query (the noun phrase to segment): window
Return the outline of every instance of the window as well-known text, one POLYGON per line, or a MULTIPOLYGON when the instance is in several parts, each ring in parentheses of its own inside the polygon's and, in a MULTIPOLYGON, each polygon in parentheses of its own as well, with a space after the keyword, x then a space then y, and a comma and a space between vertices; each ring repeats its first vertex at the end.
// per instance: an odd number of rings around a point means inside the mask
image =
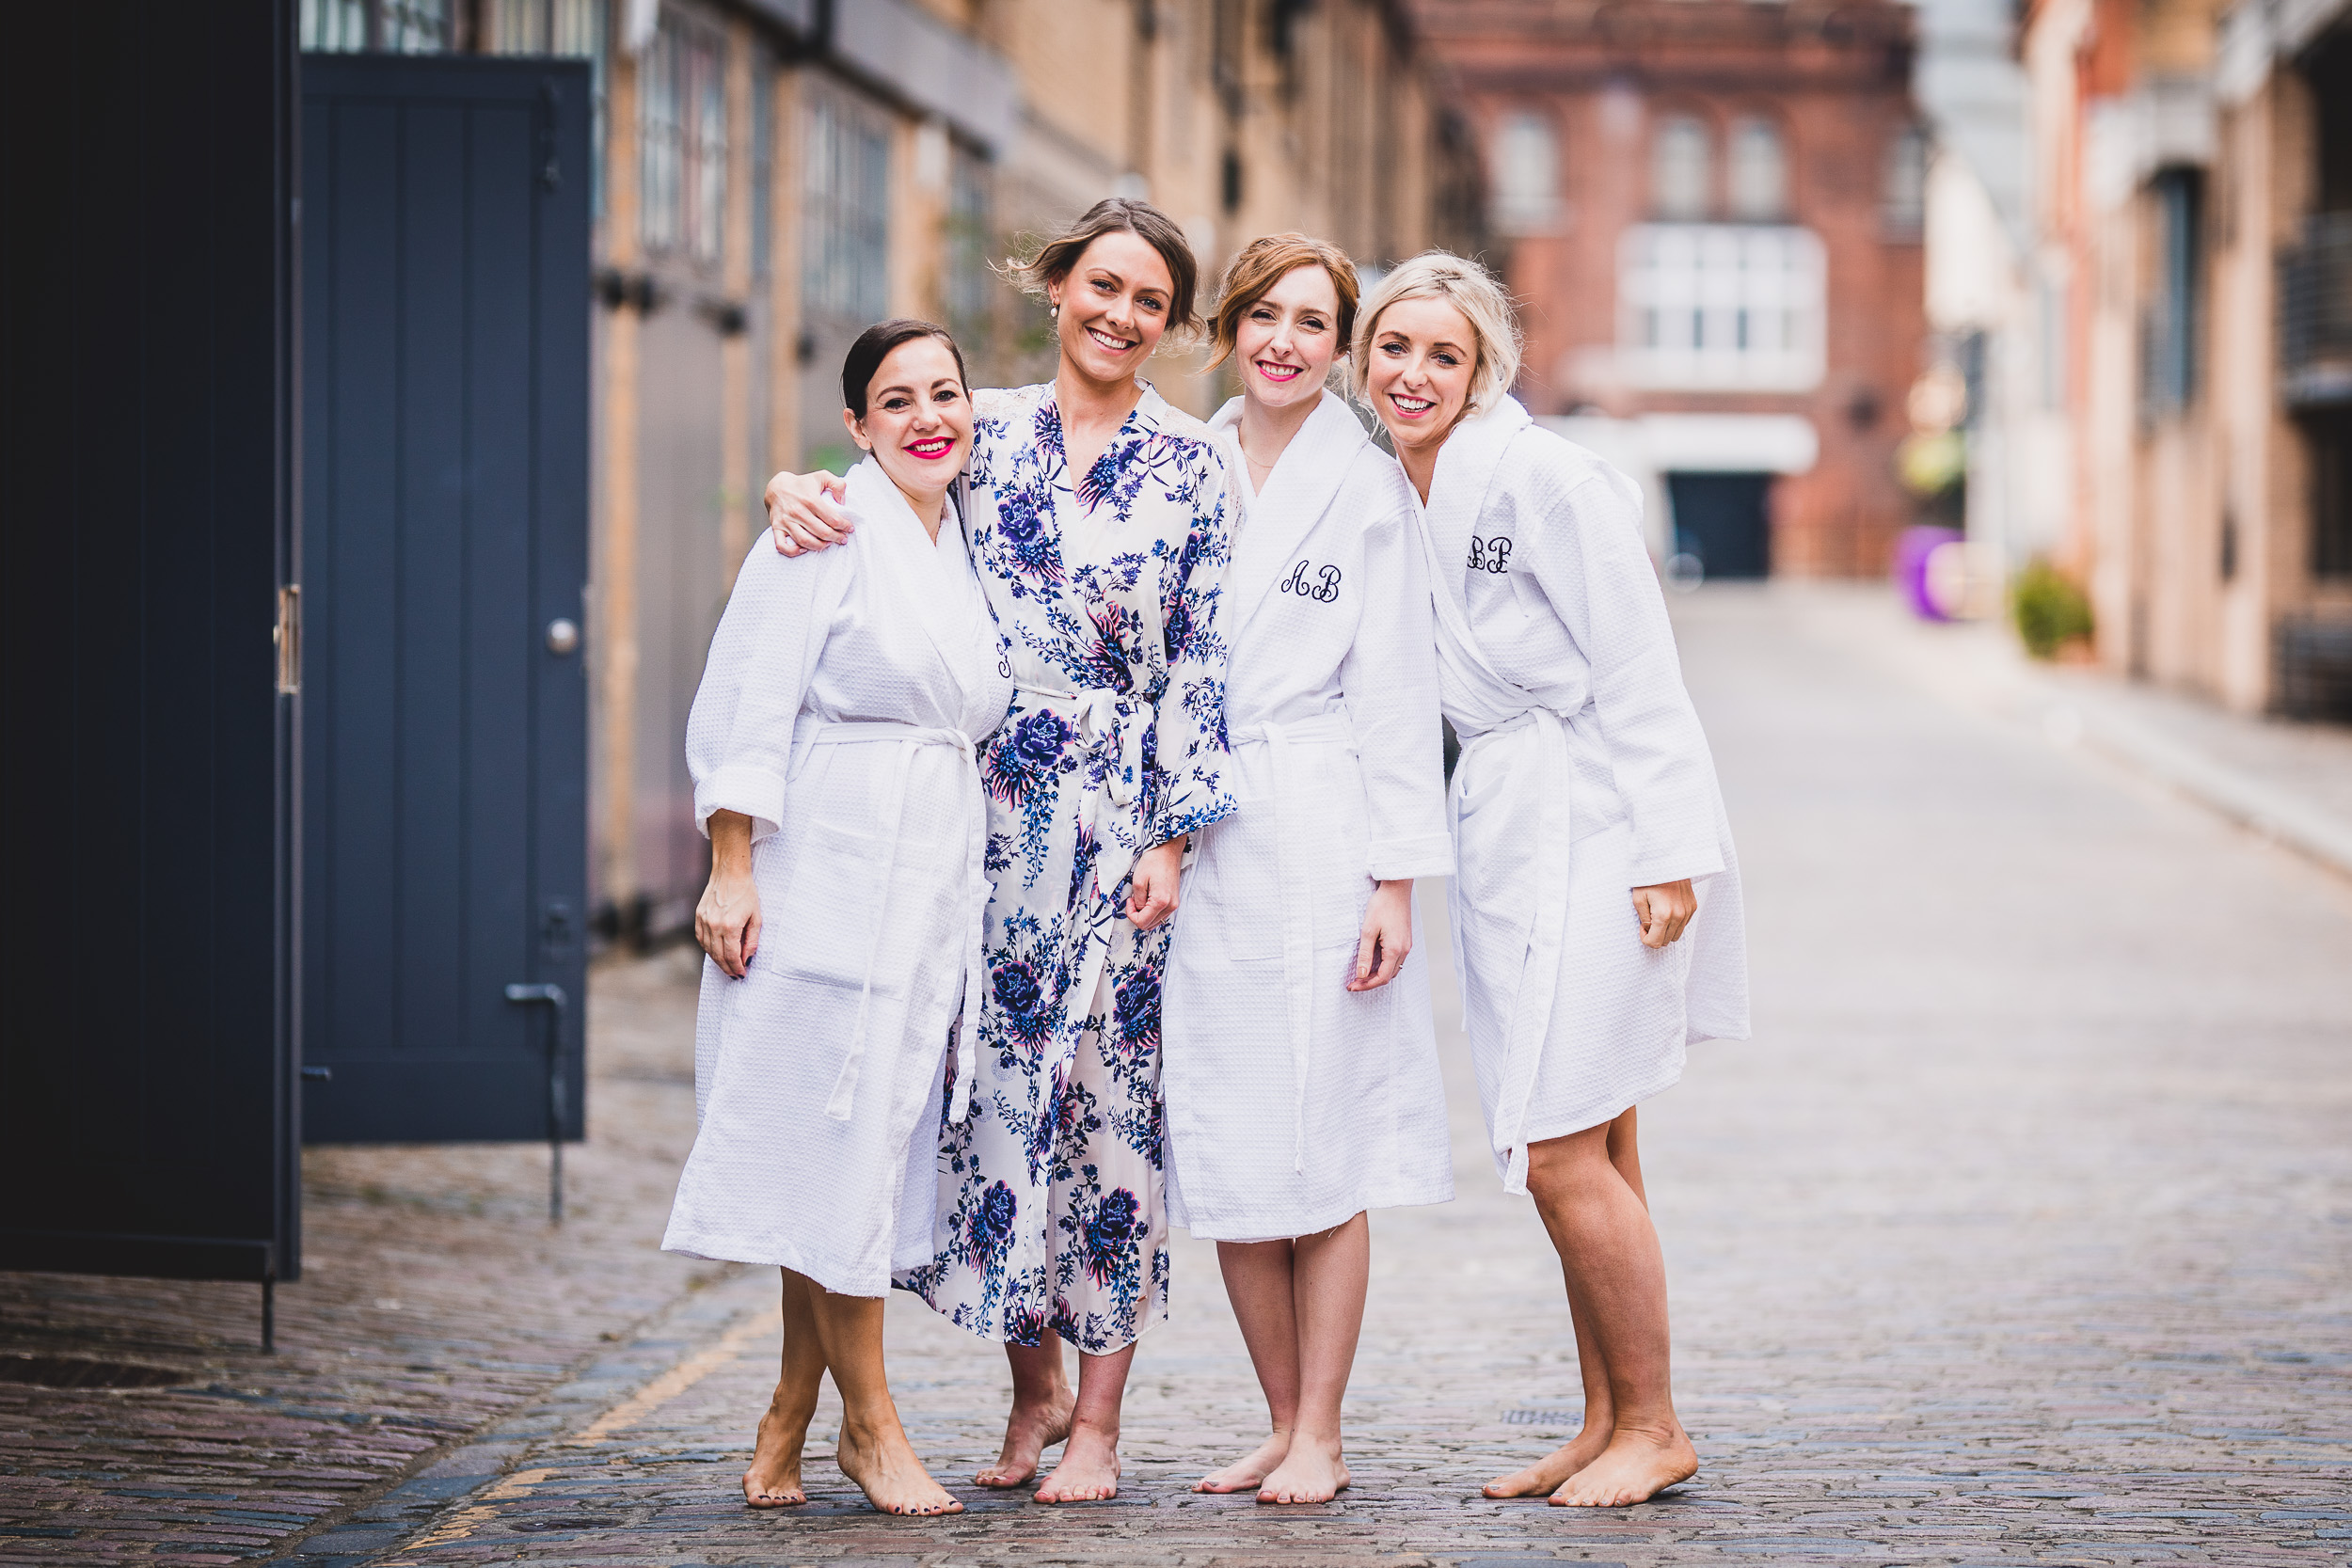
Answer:
POLYGON ((2202 179, 2198 170, 2175 167, 2160 171, 2149 185, 2156 245, 2156 284, 2143 318, 2142 413, 2151 420, 2177 416, 2188 407, 2198 393, 2201 368, 2198 341, 2202 321, 2202 179))
POLYGON ((700 262, 716 263, 723 250, 727 153, 723 45, 718 39, 665 14, 644 56, 641 76, 641 235, 649 252, 682 251, 700 262))
POLYGON ((944 303, 951 329, 967 341, 967 354, 979 350, 988 341, 993 279, 989 264, 991 220, 989 167, 980 158, 958 147, 952 154, 946 242, 948 249, 944 303))
POLYGON ((1734 218, 1748 222, 1775 222, 1785 217, 1788 210, 1787 161, 1780 130, 1770 119, 1750 116, 1735 122, 1729 149, 1729 208, 1734 218))
POLYGON ((1505 234, 1539 231, 1553 226, 1559 215, 1559 161, 1556 129, 1549 116, 1522 110, 1505 116, 1495 136, 1493 220, 1498 230, 1505 234))
POLYGON ((369 7, 366 0, 302 0, 300 18, 300 46, 306 50, 342 52, 359 51, 368 48, 369 7))
POLYGON ((407 53, 438 53, 453 47, 452 0, 301 0, 299 23, 300 46, 307 50, 351 52, 377 49, 407 53))
POLYGON ((813 89, 809 96, 805 166, 804 300, 813 314, 863 325, 884 317, 889 308, 887 227, 891 125, 882 113, 841 92, 813 89))
POLYGON ((1924 228, 1929 142, 1925 131, 1914 125, 1901 131, 1889 145, 1886 155, 1881 222, 1889 238, 1916 239, 1924 228))
POLYGON ((765 280, 771 275, 771 251, 772 245, 772 205, 774 122, 774 65, 763 52, 755 52, 752 72, 751 109, 751 267, 753 277, 765 280))
POLYGON ((1619 363, 1633 385, 1651 388, 1807 390, 1820 384, 1823 371, 1825 270, 1823 246, 1811 231, 1798 227, 1653 223, 1627 230, 1619 248, 1619 363))
POLYGON ((1707 217, 1711 204, 1711 150, 1709 134, 1702 120, 1689 115, 1671 115, 1660 121, 1653 147, 1653 206, 1661 219, 1691 221, 1707 217))

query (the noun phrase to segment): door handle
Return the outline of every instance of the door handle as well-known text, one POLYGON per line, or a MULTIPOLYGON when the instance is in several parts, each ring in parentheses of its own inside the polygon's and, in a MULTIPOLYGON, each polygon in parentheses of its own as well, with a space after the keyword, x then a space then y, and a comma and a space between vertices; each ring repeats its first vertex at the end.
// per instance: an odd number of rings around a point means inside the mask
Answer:
POLYGON ((569 618, 559 617, 551 621, 546 629, 545 640, 548 650, 558 657, 570 656, 580 646, 580 635, 579 626, 569 618))

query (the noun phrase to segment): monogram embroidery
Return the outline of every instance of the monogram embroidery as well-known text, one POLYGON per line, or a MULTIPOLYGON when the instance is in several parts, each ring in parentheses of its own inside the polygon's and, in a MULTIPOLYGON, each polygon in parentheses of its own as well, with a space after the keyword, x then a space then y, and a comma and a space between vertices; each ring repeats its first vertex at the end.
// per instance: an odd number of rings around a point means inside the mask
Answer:
POLYGON ((1500 575, 1507 573, 1507 561, 1513 546, 1513 541, 1507 536, 1497 536, 1485 540, 1474 535, 1470 537, 1468 565, 1470 570, 1500 575))
POLYGON ((1292 575, 1279 585, 1281 591, 1318 602, 1328 603, 1338 596, 1342 573, 1339 567, 1326 564, 1317 570, 1317 581, 1308 581, 1310 562, 1302 559, 1295 566, 1292 575))

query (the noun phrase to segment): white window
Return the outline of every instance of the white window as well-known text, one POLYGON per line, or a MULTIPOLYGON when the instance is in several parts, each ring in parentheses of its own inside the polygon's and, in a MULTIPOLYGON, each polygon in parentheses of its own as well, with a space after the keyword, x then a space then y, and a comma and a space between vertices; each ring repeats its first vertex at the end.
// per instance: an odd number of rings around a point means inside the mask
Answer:
POLYGON ((1882 213, 1883 227, 1890 237, 1915 238, 1921 233, 1924 224, 1929 143, 1925 132, 1915 125, 1900 132, 1889 145, 1886 155, 1882 213))
POLYGON ((1736 122, 1731 135, 1729 164, 1729 209, 1734 219, 1755 223, 1777 222, 1788 215, 1787 159, 1780 131, 1770 119, 1751 116, 1736 122))
POLYGON ((1712 152, 1709 133, 1702 120, 1688 115, 1671 115, 1660 120, 1652 150, 1653 205, 1659 218, 1692 222, 1708 216, 1712 199, 1712 152))
POLYGON ((882 113, 843 93, 820 89, 810 92, 805 142, 804 303, 813 315, 861 328, 887 315, 889 296, 888 210, 891 124, 882 113))
POLYGON ((1658 389, 1807 390, 1819 385, 1823 375, 1825 273, 1823 245, 1809 230, 1792 226, 1685 224, 1648 224, 1629 229, 1619 241, 1619 367, 1632 385, 1658 389))
POLYGON ((1498 230, 1507 234, 1535 232, 1550 228, 1558 220, 1560 174, 1556 128, 1548 116, 1521 110, 1504 117, 1495 137, 1493 164, 1495 178, 1492 218, 1498 230))
POLYGON ((683 24, 666 12, 641 66, 641 233, 647 250, 658 253, 680 248, 706 264, 718 261, 723 250, 727 163, 723 43, 716 35, 683 24))

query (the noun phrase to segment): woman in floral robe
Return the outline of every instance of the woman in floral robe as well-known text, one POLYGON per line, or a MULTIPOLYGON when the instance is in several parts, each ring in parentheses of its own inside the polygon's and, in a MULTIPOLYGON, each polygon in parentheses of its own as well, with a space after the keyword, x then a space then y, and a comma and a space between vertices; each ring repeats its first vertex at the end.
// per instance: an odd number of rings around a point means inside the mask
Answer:
MULTIPOLYGON (((1041 1502, 1114 1496, 1119 1402, 1135 1340, 1167 1315, 1168 1277, 1160 1089, 1161 986, 1180 857, 1189 834, 1232 812, 1217 594, 1229 551, 1226 476, 1208 430, 1135 377, 1169 324, 1190 325, 1196 269, 1180 230, 1148 204, 1114 198, 1093 208, 1027 269, 1054 305, 1062 355, 1055 382, 978 397, 967 508, 974 559, 1008 644, 1015 700, 978 760, 991 804, 987 866, 995 882, 984 937, 991 982, 975 1029, 968 1019, 957 1050, 978 1052, 970 1105, 949 1103, 931 1261, 898 1278, 961 1326, 1009 1346, 1016 1397, 1001 1460, 977 1479, 1009 1487, 1034 1475, 1041 1449, 1069 1439, 1041 1502), (1083 1353, 1075 1407, 1061 1369, 1061 1339, 1083 1353)), ((780 475, 769 492, 780 532, 812 545, 833 536, 814 480, 780 475)))

